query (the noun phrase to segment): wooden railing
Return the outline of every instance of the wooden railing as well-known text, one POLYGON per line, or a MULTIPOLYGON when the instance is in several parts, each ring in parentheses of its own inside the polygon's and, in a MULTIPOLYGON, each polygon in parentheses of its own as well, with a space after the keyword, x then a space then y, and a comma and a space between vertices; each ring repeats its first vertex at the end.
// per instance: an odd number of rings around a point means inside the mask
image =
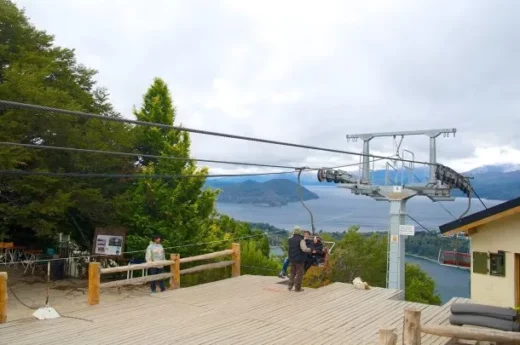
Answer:
POLYGON ((8 276, 7 272, 0 272, 0 324, 5 323, 7 320, 7 310, 8 290, 7 282, 8 276))
MULTIPOLYGON (((446 325, 421 325, 421 311, 413 309, 405 309, 403 327, 403 340, 402 344, 409 345, 421 345, 421 333, 456 339, 491 342, 513 344, 520 344, 520 332, 511 332, 481 328, 474 328, 446 325)), ((391 345, 396 345, 398 336, 395 328, 381 328, 379 331, 380 344, 391 345)))
POLYGON ((180 275, 199 272, 207 270, 232 266, 232 277, 236 277, 240 276, 240 245, 234 242, 231 249, 191 257, 181 258, 179 254, 171 254, 170 259, 162 261, 101 269, 99 262, 92 262, 89 264, 88 285, 88 305, 94 305, 100 303, 100 288, 119 287, 129 285, 138 285, 149 282, 159 280, 170 279, 170 289, 176 289, 180 287, 180 275), (155 267, 163 267, 170 266, 170 272, 134 278, 101 283, 101 275, 124 272, 147 269, 155 267), (231 256, 231 260, 200 265, 180 270, 181 263, 186 263, 207 260, 224 256, 231 256))

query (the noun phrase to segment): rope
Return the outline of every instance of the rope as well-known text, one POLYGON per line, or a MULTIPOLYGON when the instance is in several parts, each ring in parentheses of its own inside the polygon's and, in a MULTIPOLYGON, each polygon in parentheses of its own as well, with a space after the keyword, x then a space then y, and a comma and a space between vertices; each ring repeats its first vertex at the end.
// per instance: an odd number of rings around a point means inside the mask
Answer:
MULTIPOLYGON (((430 166, 439 166, 442 164, 398 158, 371 154, 367 154, 351 151, 347 151, 292 143, 266 139, 211 131, 184 127, 143 121, 112 117, 89 113, 84 112, 67 110, 38 105, 26 104, 4 100, 0 100, 0 106, 7 109, 20 109, 35 110, 61 114, 72 115, 89 119, 93 118, 98 120, 125 123, 142 126, 169 129, 199 134, 234 139, 262 143, 313 150, 327 152, 351 155, 376 158, 401 161, 411 163, 422 164, 430 166)), ((40 116, 42 113, 33 113, 40 116)))

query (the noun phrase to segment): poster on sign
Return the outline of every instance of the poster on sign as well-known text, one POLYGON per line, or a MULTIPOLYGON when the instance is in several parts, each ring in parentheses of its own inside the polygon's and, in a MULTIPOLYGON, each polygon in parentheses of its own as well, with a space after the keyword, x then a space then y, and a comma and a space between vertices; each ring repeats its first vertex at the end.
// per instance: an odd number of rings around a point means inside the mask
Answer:
POLYGON ((399 235, 404 236, 414 236, 415 234, 415 227, 412 225, 399 225, 399 235))
POLYGON ((123 253, 124 249, 124 243, 126 235, 126 229, 122 228, 115 227, 109 228, 96 228, 94 238, 92 252, 94 254, 110 256, 119 256, 123 253))
POLYGON ((122 250, 123 236, 102 235, 98 235, 97 238, 95 252, 96 254, 109 255, 113 255, 117 256, 121 254, 122 250))

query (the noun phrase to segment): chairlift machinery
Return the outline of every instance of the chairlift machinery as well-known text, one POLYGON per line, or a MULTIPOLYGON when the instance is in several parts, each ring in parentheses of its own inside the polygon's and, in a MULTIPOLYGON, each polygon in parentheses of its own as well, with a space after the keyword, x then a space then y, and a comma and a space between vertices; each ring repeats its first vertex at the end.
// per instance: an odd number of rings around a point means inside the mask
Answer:
POLYGON ((347 135, 347 141, 363 140, 363 153, 359 175, 358 177, 344 170, 325 168, 318 170, 317 179, 321 182, 337 183, 339 187, 350 189, 353 194, 369 196, 378 201, 390 201, 389 229, 388 233, 387 288, 405 290, 405 236, 400 233, 400 226, 405 225, 406 209, 406 202, 411 198, 417 195, 427 197, 434 202, 455 200, 451 195, 451 188, 458 188, 468 196, 468 208, 460 217, 464 216, 469 210, 471 206, 471 186, 468 179, 448 167, 437 163, 436 154, 436 140, 441 134, 445 137, 456 133, 456 129, 441 129, 347 135), (369 142, 376 137, 394 137, 394 159, 386 163, 385 180, 383 185, 374 185, 371 180, 371 163, 374 171, 376 159, 370 160, 369 142), (425 135, 429 137, 430 144, 429 157, 429 175, 427 181, 414 180, 414 153, 408 150, 399 151, 404 137, 413 135, 425 135), (412 162, 402 162, 402 169, 398 165, 403 158, 412 162))

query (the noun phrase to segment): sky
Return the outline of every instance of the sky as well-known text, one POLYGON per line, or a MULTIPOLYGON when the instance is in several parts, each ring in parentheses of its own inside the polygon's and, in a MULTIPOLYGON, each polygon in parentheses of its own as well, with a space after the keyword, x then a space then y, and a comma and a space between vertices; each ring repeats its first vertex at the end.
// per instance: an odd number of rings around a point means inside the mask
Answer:
MULTIPOLYGON (((36 27, 54 35, 57 45, 75 49, 79 62, 98 70, 98 85, 108 88, 114 107, 127 118, 133 118, 132 109, 140 106, 143 94, 156 76, 168 82, 177 112, 176 123, 188 127, 350 151, 361 152, 362 142, 347 142, 345 135, 359 133, 456 128, 456 136, 437 138, 437 160, 461 172, 487 164, 520 164, 520 139, 518 132, 520 111, 520 0, 430 0, 315 1, 171 0, 16 0, 36 27)), ((310 167, 333 166, 359 162, 359 157, 311 150, 282 147, 192 134, 192 155, 197 158, 231 160, 310 167)), ((429 138, 425 136, 404 137, 401 148, 413 151, 417 160, 428 161, 429 138)), ((370 144, 372 153, 388 156, 395 153, 394 140, 390 137, 373 139, 370 144)), ((210 165, 210 173, 243 173, 281 170, 218 165, 210 165)))

